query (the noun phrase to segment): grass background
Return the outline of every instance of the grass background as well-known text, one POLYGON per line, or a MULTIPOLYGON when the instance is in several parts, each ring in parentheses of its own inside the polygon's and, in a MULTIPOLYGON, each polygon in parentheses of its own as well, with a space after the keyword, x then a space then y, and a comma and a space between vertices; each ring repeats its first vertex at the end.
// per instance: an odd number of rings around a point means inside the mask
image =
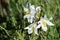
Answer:
POLYGON ((6 0, 8 4, 8 7, 9 11, 6 11, 6 9, 0 6, 0 15, 2 16, 3 14, 3 18, 1 19, 0 17, 0 40, 60 40, 60 0, 6 0), (48 18, 52 16, 53 18, 52 22, 55 24, 55 25, 51 27, 49 25, 48 27, 48 31, 46 32, 44 32, 40 29, 38 30, 39 34, 38 36, 33 33, 30 35, 26 32, 28 31, 23 29, 30 24, 29 22, 28 24, 27 19, 25 20, 23 19, 24 13, 23 7, 25 7, 27 2, 29 2, 35 5, 36 6, 41 6, 41 13, 42 15, 46 14, 48 18), (2 9, 1 10, 1 8, 2 8, 2 9))

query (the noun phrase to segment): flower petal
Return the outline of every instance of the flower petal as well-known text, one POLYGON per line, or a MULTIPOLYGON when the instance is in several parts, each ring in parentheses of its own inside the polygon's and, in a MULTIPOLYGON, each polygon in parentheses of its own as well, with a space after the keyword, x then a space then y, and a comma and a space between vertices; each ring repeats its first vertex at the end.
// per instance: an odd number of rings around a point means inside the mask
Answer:
POLYGON ((34 33, 38 35, 38 32, 36 28, 34 31, 34 33))
POLYGON ((28 7, 31 6, 31 3, 27 2, 26 6, 28 7))
POLYGON ((28 25, 26 28, 23 29, 27 29, 31 30, 33 24, 28 25))
POLYGON ((32 21, 33 23, 34 18, 32 15, 30 20, 32 24, 32 21))
POLYGON ((45 13, 44 18, 44 19, 48 19, 45 13))
POLYGON ((49 20, 52 20, 53 18, 54 17, 50 17, 49 20))
POLYGON ((27 18, 27 15, 24 15, 24 19, 27 18))
POLYGON ((30 11, 31 11, 35 10, 35 6, 33 5, 30 6, 30 11))
POLYGON ((47 31, 47 27, 42 26, 42 30, 45 31, 47 31))
POLYGON ((24 7, 24 11, 28 10, 29 9, 24 7))
POLYGON ((41 24, 40 24, 35 28, 40 28, 41 26, 41 24))
POLYGON ((30 34, 34 31, 32 29, 32 25, 32 24, 28 26, 30 26, 28 30, 28 34, 30 34))
POLYGON ((30 10, 30 15, 33 16, 35 16, 36 13, 33 9, 31 12, 30 10))
POLYGON ((31 5, 30 8, 30 15, 34 16, 36 12, 35 9, 34 5, 31 5))
POLYGON ((28 22, 30 22, 30 18, 28 18, 28 22))
POLYGON ((25 27, 27 28, 23 28, 25 29, 29 29, 29 27, 25 27))
POLYGON ((46 20, 46 23, 50 26, 54 26, 54 24, 48 20, 46 20))
POLYGON ((34 31, 31 29, 30 31, 28 28, 28 34, 30 34, 34 31))
POLYGON ((36 6, 36 11, 39 12, 37 11, 41 11, 41 9, 39 5, 37 8, 36 6))
POLYGON ((31 18, 30 21, 31 24, 33 22, 33 18, 31 18))
POLYGON ((28 15, 24 15, 24 19, 27 18, 27 19, 31 17, 30 16, 28 13, 28 15))

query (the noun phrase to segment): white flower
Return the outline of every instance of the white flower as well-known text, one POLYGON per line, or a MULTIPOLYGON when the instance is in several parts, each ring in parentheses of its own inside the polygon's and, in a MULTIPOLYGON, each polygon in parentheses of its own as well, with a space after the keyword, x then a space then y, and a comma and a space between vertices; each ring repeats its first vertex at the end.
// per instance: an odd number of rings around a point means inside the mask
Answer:
POLYGON ((47 31, 47 25, 52 26, 54 26, 54 24, 48 20, 46 16, 43 18, 42 17, 38 23, 39 25, 37 26, 41 26, 43 31, 47 31))
POLYGON ((30 11, 28 8, 24 8, 25 13, 24 18, 24 19, 27 18, 28 20, 28 22, 32 23, 34 21, 32 20, 36 21, 34 20, 35 18, 35 10, 34 5, 30 5, 30 11))
POLYGON ((25 14, 27 15, 24 15, 24 19, 27 18, 28 20, 28 22, 32 23, 33 20, 31 16, 28 8, 24 8, 25 14))
POLYGON ((30 34, 34 32, 34 33, 38 35, 38 33, 37 29, 41 27, 38 27, 36 23, 34 23, 30 25, 23 29, 28 29, 28 34, 30 34))
POLYGON ((27 18, 28 20, 28 22, 32 23, 33 20, 31 16, 28 8, 24 8, 25 13, 24 18, 24 19, 27 18))

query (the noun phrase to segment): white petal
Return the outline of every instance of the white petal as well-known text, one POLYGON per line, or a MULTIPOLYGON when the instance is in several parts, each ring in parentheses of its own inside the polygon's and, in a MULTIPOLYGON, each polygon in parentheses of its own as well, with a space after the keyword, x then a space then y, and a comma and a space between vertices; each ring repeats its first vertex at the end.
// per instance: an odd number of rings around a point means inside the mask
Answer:
POLYGON ((33 21, 33 19, 31 19, 30 22, 31 24, 33 21))
POLYGON ((30 34, 34 31, 33 30, 29 30, 28 28, 28 34, 30 34))
POLYGON ((42 30, 45 31, 47 31, 47 27, 42 26, 42 30))
POLYGON ((54 24, 48 20, 46 20, 46 23, 50 26, 54 26, 54 24))
POLYGON ((30 16, 29 13, 28 15, 24 15, 24 19, 27 18, 31 17, 30 16))
POLYGON ((35 10, 35 6, 33 5, 30 6, 30 11, 31 11, 35 10))
POLYGON ((41 9, 39 5, 37 8, 36 6, 36 11, 41 11, 41 9))
POLYGON ((34 5, 31 5, 30 8, 30 14, 34 16, 36 12, 35 13, 35 9, 34 5))
POLYGON ((24 19, 30 16, 28 15, 24 15, 24 19))
POLYGON ((27 18, 27 15, 24 15, 24 19, 27 18))
POLYGON ((34 22, 33 21, 32 17, 30 20, 30 23, 34 22))
POLYGON ((44 19, 48 19, 46 15, 44 15, 44 19))
POLYGON ((50 17, 49 20, 52 20, 53 18, 54 17, 50 17))
POLYGON ((35 28, 40 28, 41 26, 41 24, 40 24, 35 28))
POLYGON ((34 18, 35 17, 31 16, 31 20, 30 20, 32 24, 34 18))
POLYGON ((32 3, 27 3, 26 5, 27 7, 32 5, 30 4, 32 3))
POLYGON ((34 31, 34 33, 38 35, 38 32, 36 28, 34 31))
POLYGON ((31 30, 33 24, 28 25, 26 28, 23 29, 27 29, 31 30))
POLYGON ((25 8, 24 6, 24 11, 27 11, 28 9, 29 8, 25 8))
POLYGON ((29 29, 29 27, 25 27, 27 28, 23 28, 25 29, 29 29))
POLYGON ((28 22, 30 22, 30 18, 28 18, 28 22))
POLYGON ((27 19, 29 20, 27 21, 31 23, 31 17, 29 16, 27 19))
POLYGON ((31 16, 35 16, 36 12, 37 11, 33 10, 29 12, 31 13, 30 14, 31 16))

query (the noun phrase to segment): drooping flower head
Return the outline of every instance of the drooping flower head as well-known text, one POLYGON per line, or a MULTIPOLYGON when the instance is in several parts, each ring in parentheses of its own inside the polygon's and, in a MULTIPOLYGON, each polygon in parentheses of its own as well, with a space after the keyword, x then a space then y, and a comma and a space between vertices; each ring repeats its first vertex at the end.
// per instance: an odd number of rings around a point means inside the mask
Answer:
POLYGON ((40 15, 41 7, 39 6, 37 7, 36 8, 36 17, 38 21, 40 19, 40 15))

